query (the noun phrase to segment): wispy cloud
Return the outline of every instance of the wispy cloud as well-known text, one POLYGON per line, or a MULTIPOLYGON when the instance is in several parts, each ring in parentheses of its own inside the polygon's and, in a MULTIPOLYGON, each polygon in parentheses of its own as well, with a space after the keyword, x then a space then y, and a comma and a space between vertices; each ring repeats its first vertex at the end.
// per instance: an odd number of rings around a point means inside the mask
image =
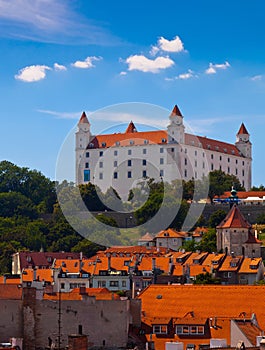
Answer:
POLYGON ((148 58, 143 55, 132 55, 126 59, 126 63, 128 64, 128 69, 129 71, 136 70, 144 72, 158 73, 162 70, 170 67, 174 65, 174 61, 168 57, 158 57, 153 60, 148 58))
POLYGON ((158 40, 156 45, 152 46, 150 52, 151 55, 154 56, 159 52, 164 51, 162 52, 175 53, 184 52, 184 45, 182 41, 179 36, 175 36, 172 40, 168 40, 161 36, 158 40))
POLYGON ((90 57, 88 57, 83 61, 79 61, 79 60, 74 63, 72 63, 72 67, 73 66, 77 68, 86 69, 91 68, 96 66, 93 65, 93 61, 98 61, 102 59, 102 57, 88 56, 90 57))
POLYGON ((82 43, 104 45, 111 45, 119 43, 119 39, 111 35, 107 30, 92 22, 73 10, 73 2, 66 0, 0 0, 0 19, 2 19, 0 26, 0 36, 13 37, 24 39, 44 42, 63 43, 68 43, 73 44, 82 43))
POLYGON ((68 69, 63 65, 57 64, 59 63, 54 63, 54 69, 58 71, 64 71, 68 69))
POLYGON ((250 80, 255 81, 261 81, 263 77, 262 75, 256 75, 252 77, 251 76, 250 80))
POLYGON ((38 112, 54 116, 58 119, 74 119, 78 120, 79 119, 82 113, 81 111, 79 112, 60 112, 49 110, 38 109, 37 112, 38 112))
POLYGON ((31 65, 33 66, 28 66, 20 70, 18 74, 16 75, 15 76, 16 79, 25 82, 35 82, 44 79, 46 76, 46 71, 51 69, 50 67, 43 65, 31 65))
POLYGON ((224 70, 230 67, 230 66, 229 62, 226 61, 225 63, 221 64, 216 64, 210 63, 208 68, 205 71, 205 73, 209 75, 212 74, 216 74, 217 72, 217 70, 224 70))

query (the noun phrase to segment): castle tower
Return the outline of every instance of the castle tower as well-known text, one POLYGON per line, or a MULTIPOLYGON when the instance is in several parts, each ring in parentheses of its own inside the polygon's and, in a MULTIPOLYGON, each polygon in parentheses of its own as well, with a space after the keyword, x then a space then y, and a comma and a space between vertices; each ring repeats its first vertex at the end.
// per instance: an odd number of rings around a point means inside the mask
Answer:
POLYGON ((242 155, 248 158, 251 158, 252 156, 252 145, 250 141, 250 136, 244 124, 245 123, 242 123, 238 132, 236 136, 236 142, 235 144, 237 148, 238 148, 242 155))
POLYGON ((86 149, 91 139, 90 124, 87 117, 85 112, 83 112, 81 116, 77 126, 78 128, 76 134, 75 144, 76 162, 76 184, 78 184, 83 183, 84 179, 83 172, 84 169, 80 169, 85 165, 84 161, 83 161, 86 156, 86 149))
POLYGON ((254 257, 260 257, 260 246, 261 242, 257 240, 251 231, 251 224, 245 219, 240 210, 238 206, 235 203, 228 213, 223 221, 216 227, 217 231, 217 251, 221 251, 225 252, 229 255, 233 254, 237 256, 244 255, 251 258, 254 257))
POLYGON ((183 117, 177 105, 175 105, 169 117, 170 121, 170 123, 167 128, 168 138, 168 143, 176 143, 183 144, 184 142, 184 136, 185 128, 183 122, 183 117))

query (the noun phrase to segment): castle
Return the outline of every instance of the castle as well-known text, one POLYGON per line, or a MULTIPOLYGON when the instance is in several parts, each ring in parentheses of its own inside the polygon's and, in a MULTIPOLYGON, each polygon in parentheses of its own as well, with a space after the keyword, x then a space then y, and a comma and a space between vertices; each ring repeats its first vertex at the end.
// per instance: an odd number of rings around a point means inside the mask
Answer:
POLYGON ((176 179, 182 179, 186 181, 193 179, 201 179, 211 171, 220 169, 226 173, 235 175, 247 191, 251 188, 252 148, 249 134, 244 124, 242 123, 236 136, 236 143, 232 144, 208 138, 186 133, 182 114, 176 104, 169 117, 169 123, 167 130, 143 131, 138 132, 132 120, 124 133, 103 134, 95 136, 91 133, 89 121, 84 111, 78 123, 78 129, 76 133, 76 184, 80 184, 90 182, 100 187, 103 192, 112 187, 124 198, 132 187, 142 180, 148 178, 160 179, 169 183, 176 179))

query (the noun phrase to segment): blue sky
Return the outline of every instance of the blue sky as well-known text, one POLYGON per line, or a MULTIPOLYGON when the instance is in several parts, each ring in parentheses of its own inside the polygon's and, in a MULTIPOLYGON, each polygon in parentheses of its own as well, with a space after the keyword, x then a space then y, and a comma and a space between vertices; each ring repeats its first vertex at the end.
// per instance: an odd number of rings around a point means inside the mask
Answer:
MULTIPOLYGON (((122 1, 58 0, 0 0, 0 72, 1 118, 0 159, 5 159, 19 165, 39 170, 54 180, 57 155, 66 136, 75 125, 83 110, 89 113, 110 105, 131 102, 154 104, 170 110, 177 104, 188 122, 198 134, 230 142, 235 142, 235 135, 243 120, 251 136, 253 147, 253 185, 265 184, 263 158, 265 122, 265 26, 264 22, 265 2, 254 0, 225 0, 221 2, 191 0, 187 1, 166 0, 162 2, 135 0, 131 2, 122 1)), ((97 134, 116 123, 129 122, 132 117, 129 112, 122 118, 113 116, 98 118, 91 114, 92 131, 97 134)), ((147 119, 138 117, 137 121, 156 126, 166 125, 166 118, 156 117, 147 119)))

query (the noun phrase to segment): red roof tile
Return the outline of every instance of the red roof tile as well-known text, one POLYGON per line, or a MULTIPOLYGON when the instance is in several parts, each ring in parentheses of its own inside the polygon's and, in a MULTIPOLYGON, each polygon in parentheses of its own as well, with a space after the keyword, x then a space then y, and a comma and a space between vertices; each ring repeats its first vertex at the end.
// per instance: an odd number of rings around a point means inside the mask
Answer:
POLYGON ((17 285, 7 284, 0 284, 0 299, 4 299, 21 300, 22 298, 22 288, 17 285))
POLYGON ((128 126, 125 132, 126 133, 133 133, 137 132, 137 130, 133 122, 131 121, 128 126))
POLYGON ((233 206, 228 213, 225 218, 217 227, 218 228, 251 228, 251 226, 245 218, 244 218, 237 205, 233 205, 233 206))
POLYGON ((172 111, 170 116, 177 116, 175 115, 179 116, 182 116, 182 114, 179 109, 180 108, 176 105, 175 105, 172 111))
POLYGON ((244 124, 245 123, 242 123, 238 132, 237 135, 244 134, 250 135, 249 134, 244 124))
POLYGON ((88 123, 89 125, 89 122, 85 112, 83 112, 80 118, 79 123, 88 123))

